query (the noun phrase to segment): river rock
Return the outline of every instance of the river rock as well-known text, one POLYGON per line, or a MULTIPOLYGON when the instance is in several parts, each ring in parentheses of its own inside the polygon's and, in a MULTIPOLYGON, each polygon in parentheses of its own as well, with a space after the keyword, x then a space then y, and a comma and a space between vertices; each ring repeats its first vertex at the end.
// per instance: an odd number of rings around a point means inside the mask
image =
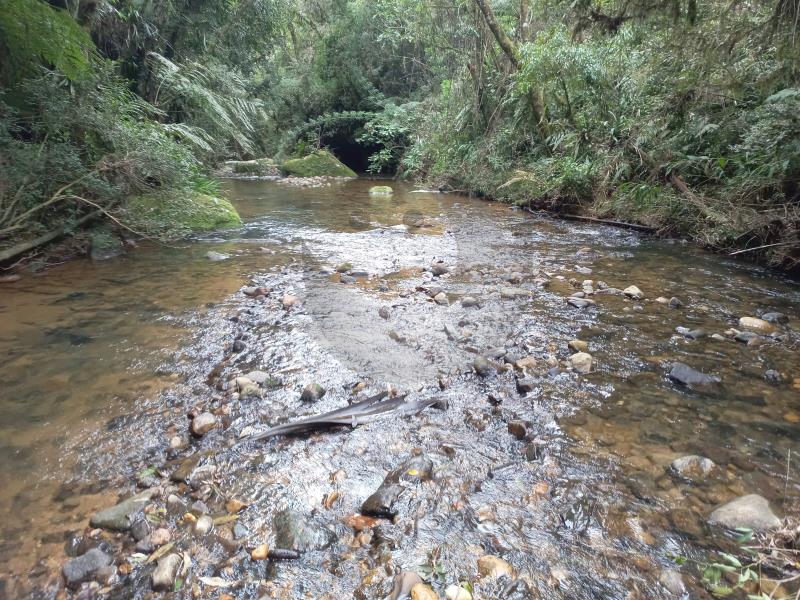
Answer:
POLYGON ((304 402, 315 402, 319 400, 326 394, 326 390, 320 385, 316 383, 312 383, 305 386, 301 394, 300 400, 304 402))
POLYGON ((504 576, 509 576, 513 577, 514 571, 512 566, 507 562, 495 556, 489 555, 485 555, 478 559, 477 565, 479 574, 482 578, 495 579, 504 576))
POLYGON ((223 261, 230 258, 230 255, 214 251, 210 251, 206 253, 206 258, 211 261, 215 262, 219 261, 223 261))
POLYGON ((581 309, 590 307, 595 305, 595 302, 592 300, 575 297, 569 297, 566 302, 573 307, 581 309))
POLYGON ((188 481, 192 473, 199 463, 200 457, 197 453, 182 460, 178 466, 170 475, 170 480, 179 483, 188 481))
POLYGON ((623 292, 624 295, 636 300, 639 300, 645 297, 643 293, 636 285, 631 285, 624 289, 623 292))
POLYGON ((669 299, 668 303, 669 307, 676 309, 680 308, 684 306, 684 304, 680 299, 676 297, 673 297, 669 299))
POLYGON ((431 267, 431 271, 434 276, 440 276, 448 272, 449 270, 445 265, 440 263, 436 263, 431 267))
POLYGON ((527 426, 524 420, 513 420, 508 423, 507 428, 509 433, 518 440, 522 440, 526 437, 527 433, 527 426))
POLYGON ((698 483, 703 481, 716 470, 716 464, 708 458, 696 455, 688 455, 674 460, 670 466, 671 471, 676 475, 686 480, 698 483))
POLYGON ((159 559, 157 565, 152 575, 152 586, 155 591, 168 591, 173 589, 175 580, 179 569, 183 560, 180 555, 173 553, 159 559))
POLYGON ((692 389, 708 389, 720 383, 720 378, 716 376, 706 375, 682 363, 675 363, 669 373, 669 378, 692 389))
POLYGON ((521 394, 525 394, 533 392, 536 388, 537 384, 536 380, 532 378, 520 378, 516 380, 516 385, 517 391, 521 394))
POLYGON ((444 292, 440 292, 433 298, 435 303, 439 305, 449 305, 449 301, 447 296, 444 292))
POLYGON ((431 587, 424 583, 417 583, 412 587, 410 596, 412 600, 439 600, 438 596, 431 587))
POLYGON ((288 310, 292 307, 297 305, 299 302, 299 297, 289 294, 285 294, 282 298, 281 302, 284 309, 288 310))
POLYGON ((766 320, 752 317, 745 316, 739 319, 739 326, 750 330, 754 330, 762 332, 770 332, 774 330, 774 326, 766 320))
POLYGON ((730 529, 745 528, 757 531, 766 531, 781 526, 781 521, 772 511, 767 500, 762 496, 755 494, 749 494, 738 498, 715 509, 709 517, 709 523, 730 529))
POLYGON ((193 434, 197 436, 203 436, 216 427, 217 423, 216 417, 212 413, 204 412, 195 417, 192 421, 191 428, 193 434))
POLYGON ((104 510, 97 513, 90 518, 90 526, 97 528, 119 531, 127 531, 131 526, 133 522, 133 518, 147 503, 156 491, 153 490, 146 490, 121 502, 115 506, 104 510))
POLYGON ((490 362, 490 361, 483 357, 477 357, 473 362, 473 368, 476 374, 481 377, 488 377, 497 371, 495 368, 490 362))
POLYGON ((660 574, 659 579, 660 584, 672 595, 677 596, 682 596, 685 594, 686 590, 681 574, 676 570, 668 569, 670 570, 665 570, 660 574))
POLYGON ((770 369, 764 372, 764 377, 765 381, 770 384, 775 385, 779 385, 783 380, 781 373, 774 369, 770 369))
POLYGON ((529 297, 532 293, 528 290, 523 288, 513 287, 505 287, 500 289, 500 298, 508 300, 520 298, 529 297))
POLYGON ((112 563, 112 557, 108 555, 98 548, 94 548, 79 557, 71 559, 63 565, 62 572, 67 586, 71 588, 76 588, 82 583, 91 580, 98 571, 112 563))
POLYGON ((537 360, 534 356, 530 355, 519 359, 515 361, 514 366, 519 369, 534 369, 537 365, 537 360))
POLYGON ((388 518, 392 518, 398 514, 401 497, 413 486, 433 477, 433 462, 422 454, 410 458, 397 468, 388 474, 378 489, 363 502, 360 512, 365 515, 388 518))
POLYGON ((588 350, 589 344, 585 341, 575 339, 568 342, 568 348, 574 352, 579 353, 586 353, 588 350))
POLYGON ((478 307, 479 305, 478 300, 471 296, 464 296, 461 301, 461 304, 463 308, 478 307))
POLYGON ((276 549, 291 550, 301 552, 324 549, 332 544, 335 539, 334 533, 306 515, 292 509, 287 508, 276 513, 273 519, 272 526, 276 549))
POLYGON ((194 527, 195 533, 200 536, 206 535, 212 530, 213 526, 213 520, 208 514, 204 514, 199 517, 194 527))
POLYGON ((750 345, 754 340, 758 340, 761 336, 759 334, 751 331, 739 331, 734 335, 734 339, 738 342, 750 345))
POLYGON ((380 317, 386 320, 390 319, 390 312, 388 308, 383 306, 378 309, 378 313, 380 317))
POLYGON ((401 571, 395 578, 391 594, 389 595, 390 600, 399 600, 407 598, 410 594, 412 589, 419 584, 424 584, 424 582, 417 573, 410 571, 401 571))
POLYGON ((591 355, 585 352, 578 352, 570 356, 568 360, 573 369, 578 373, 583 374, 589 373, 592 369, 593 363, 593 359, 591 355))
POLYGON ((457 585, 452 584, 447 587, 445 591, 445 596, 446 600, 472 600, 472 595, 469 591, 462 587, 457 585))
POLYGON ((761 318, 765 321, 771 324, 780 324, 787 323, 789 319, 785 314, 778 312, 769 312, 763 314, 761 318))

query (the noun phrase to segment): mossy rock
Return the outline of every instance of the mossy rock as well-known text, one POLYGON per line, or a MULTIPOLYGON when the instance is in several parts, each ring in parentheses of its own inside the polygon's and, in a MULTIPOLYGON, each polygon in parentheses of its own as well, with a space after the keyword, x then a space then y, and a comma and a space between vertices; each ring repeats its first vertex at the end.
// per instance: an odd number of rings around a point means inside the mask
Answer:
POLYGON ((374 186, 369 189, 369 195, 389 195, 393 194, 393 189, 389 186, 374 186))
POLYGON ((224 164, 225 167, 234 173, 244 175, 254 175, 265 176, 278 175, 279 171, 277 165, 273 159, 269 158, 258 159, 245 161, 226 161, 224 164))
POLYGON ((127 207, 127 215, 134 228, 140 231, 169 238, 178 238, 193 232, 206 231, 241 226, 241 218, 231 203, 226 199, 193 192, 184 192, 171 194, 163 193, 143 195, 129 200, 127 207))
POLYGON ((110 225, 104 224, 93 228, 89 230, 88 235, 90 243, 90 259, 97 261, 107 260, 121 255, 125 253, 125 249, 122 241, 119 236, 110 225))
POLYGON ((347 177, 352 178, 357 177, 356 173, 337 159, 334 155, 325 150, 318 150, 302 158, 286 160, 281 166, 281 170, 284 174, 299 177, 347 177))

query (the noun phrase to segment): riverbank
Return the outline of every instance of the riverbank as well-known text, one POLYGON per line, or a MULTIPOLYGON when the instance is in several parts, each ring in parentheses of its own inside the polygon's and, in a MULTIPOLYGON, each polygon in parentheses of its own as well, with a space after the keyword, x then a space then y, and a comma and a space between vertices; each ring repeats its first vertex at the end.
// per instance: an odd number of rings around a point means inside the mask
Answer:
POLYGON ((243 228, 202 236, 184 248, 154 248, 95 265, 78 261, 53 270, 33 285, 23 280, 3 289, 4 341, 11 349, 2 401, 15 488, 0 497, 5 511, 18 517, 3 530, 4 588, 24 597, 28 585, 55 593, 78 568, 71 561, 95 548, 96 568, 74 578, 71 589, 125 594, 165 586, 245 597, 253 595, 391 597, 394 584, 420 575, 440 597, 463 582, 478 597, 490 597, 513 583, 520 597, 621 596, 635 589, 649 598, 668 598, 671 585, 703 598, 705 588, 690 564, 679 568, 672 553, 703 561, 712 547, 736 550, 710 516, 718 506, 754 492, 763 496, 776 516, 790 515, 800 490, 793 467, 785 480, 786 460, 797 439, 797 284, 684 246, 644 239, 623 230, 555 221, 452 194, 418 193, 398 182, 391 198, 368 195, 369 181, 340 181, 324 188, 300 188, 256 180, 225 183, 244 220, 243 228), (247 436, 277 424, 349 405, 385 390, 431 406, 419 412, 296 437, 249 443, 247 436), (109 528, 107 509, 145 489, 149 496, 122 533, 109 528), (688 389, 672 371, 676 361, 720 382, 688 389), (692 455, 704 456, 715 467, 699 474, 673 469, 673 460, 692 455), (751 330, 743 316, 777 320, 770 331, 751 330), (39 411, 12 410, 34 390, 39 411), (39 321, 15 317, 39 302, 39 321), (402 485, 391 492, 392 472, 402 467, 402 485), (377 513, 364 503, 380 489, 377 513), (205 258, 210 250, 229 256, 217 262, 205 258), (50 417, 55 406, 73 422, 50 417))

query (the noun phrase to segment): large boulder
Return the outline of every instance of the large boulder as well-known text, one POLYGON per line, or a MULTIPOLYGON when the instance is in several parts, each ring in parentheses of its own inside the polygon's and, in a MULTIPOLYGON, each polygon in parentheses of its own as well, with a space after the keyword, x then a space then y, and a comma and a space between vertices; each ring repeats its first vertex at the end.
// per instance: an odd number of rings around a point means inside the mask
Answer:
POLYGON ((284 162, 281 166, 281 170, 284 174, 299 177, 345 177, 354 178, 358 175, 348 167, 342 163, 332 154, 325 150, 318 150, 302 158, 290 159, 284 162))
POLYGON ((756 531, 766 531, 781 526, 781 521, 772 511, 767 500, 758 494, 749 494, 735 499, 715 509, 709 517, 709 523, 731 529, 744 528, 756 531))
POLYGON ((192 232, 213 230, 241 226, 241 219, 237 211, 227 199, 198 193, 189 193, 185 194, 152 194, 135 197, 129 201, 126 209, 128 222, 132 223, 137 230, 153 233, 169 238, 179 238, 192 232))

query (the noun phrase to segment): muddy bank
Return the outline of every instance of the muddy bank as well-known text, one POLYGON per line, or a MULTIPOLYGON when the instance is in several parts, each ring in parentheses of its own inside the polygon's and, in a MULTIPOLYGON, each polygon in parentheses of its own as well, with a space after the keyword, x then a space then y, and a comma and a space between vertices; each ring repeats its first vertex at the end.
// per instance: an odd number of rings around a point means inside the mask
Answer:
POLYGON ((338 182, 326 188, 294 188, 260 180, 228 183, 245 225, 239 230, 201 238, 183 250, 141 252, 114 264, 83 291, 70 282, 89 276, 78 264, 48 275, 38 287, 20 281, 3 287, 4 343, 11 352, 2 400, 10 443, 2 465, 20 483, 1 498, 17 521, 3 525, 4 590, 22 597, 33 587, 48 597, 68 585, 120 597, 145 597, 153 588, 248 597, 392 597, 394 585, 419 584, 410 573, 423 577, 430 591, 443 598, 471 588, 475 598, 667 598, 683 585, 694 598, 706 594, 690 566, 676 567, 673 554, 699 558, 729 541, 712 513, 721 505, 751 493, 763 497, 770 508, 756 502, 760 523, 792 512, 799 493, 796 471, 786 459, 798 446, 798 290, 795 283, 679 245, 643 240, 629 231, 546 220, 504 207, 450 195, 416 193, 402 185, 388 198, 368 195, 369 182, 338 182), (381 393, 428 407, 296 436, 249 441, 266 428, 345 407, 381 393), (120 500, 146 491, 141 500, 104 514, 120 500), (36 302, 49 309, 32 320, 23 311, 36 302), (226 257, 211 262, 209 250, 226 257))

